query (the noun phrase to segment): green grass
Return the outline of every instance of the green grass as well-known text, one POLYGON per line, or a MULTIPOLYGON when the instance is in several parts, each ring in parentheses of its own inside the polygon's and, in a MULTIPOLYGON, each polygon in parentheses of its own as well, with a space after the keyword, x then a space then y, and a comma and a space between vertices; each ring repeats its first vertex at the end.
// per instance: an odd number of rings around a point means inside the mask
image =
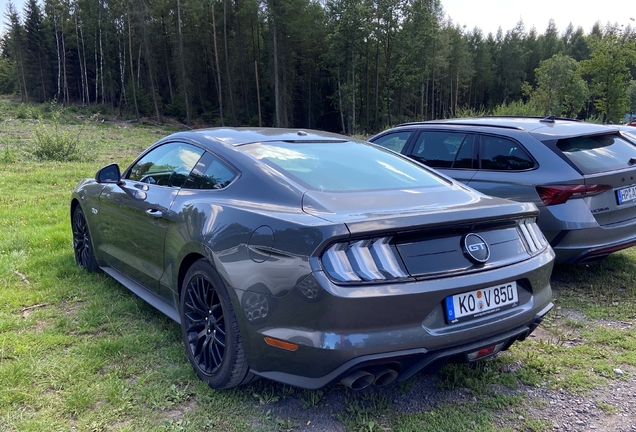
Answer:
MULTIPOLYGON (((84 142, 91 142, 90 162, 40 162, 33 157, 33 127, 49 123, 47 107, 19 108, 0 100, 0 295, 0 430, 32 431, 51 430, 127 431, 152 430, 296 430, 322 412, 351 431, 393 430, 397 431, 550 430, 549 425, 536 419, 520 420, 530 409, 523 389, 532 386, 586 393, 593 387, 631 378, 636 366, 636 335, 630 327, 636 321, 636 250, 616 253, 600 264, 557 267, 552 280, 558 309, 552 312, 537 337, 515 345, 507 352, 477 365, 449 365, 433 378, 439 398, 453 403, 430 404, 417 399, 416 408, 403 409, 401 401, 415 398, 423 380, 421 376, 380 389, 371 389, 356 393, 335 385, 313 393, 263 380, 232 391, 214 391, 197 380, 184 354, 179 327, 104 274, 89 274, 75 265, 71 244, 69 197, 79 179, 92 176, 99 167, 114 161, 124 167, 144 148, 172 131, 168 128, 136 126, 78 119, 70 112, 65 128, 80 133, 84 142), (303 416, 294 418, 285 407, 296 405, 303 416), (626 373, 618 376, 613 370, 618 367, 626 373)), ((609 415, 616 409, 599 401, 597 406, 609 415)))

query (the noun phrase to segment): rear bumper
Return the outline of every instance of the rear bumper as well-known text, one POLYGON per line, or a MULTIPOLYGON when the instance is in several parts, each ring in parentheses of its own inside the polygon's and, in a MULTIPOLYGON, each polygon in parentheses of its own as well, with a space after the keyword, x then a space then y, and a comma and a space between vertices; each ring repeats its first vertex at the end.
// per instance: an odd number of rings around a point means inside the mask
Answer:
POLYGON ((251 369, 257 375, 303 388, 314 389, 339 381, 352 372, 377 365, 394 370, 400 379, 406 379, 421 369, 433 369, 448 361, 461 361, 466 353, 504 342, 504 349, 532 332, 552 306, 552 295, 549 280, 555 253, 548 247, 544 252, 530 259, 504 267, 465 275, 405 283, 354 288, 333 285, 320 271, 312 274, 287 295, 272 302, 265 317, 250 322, 242 321, 244 339, 251 369), (463 322, 447 324, 442 303, 447 296, 507 283, 516 279, 519 290, 519 304, 515 307, 463 322), (297 345, 297 350, 290 351, 270 346, 264 340, 265 336, 297 345), (305 285, 315 288, 307 291, 305 285), (312 292, 311 299, 305 293, 312 292))
POLYGON ((318 377, 310 377, 275 371, 260 372, 252 369, 252 372, 257 375, 280 382, 302 388, 314 390, 335 383, 350 375, 353 371, 366 370, 371 371, 380 367, 385 367, 397 371, 397 381, 405 381, 420 371, 435 372, 447 362, 457 363, 468 362, 467 354, 491 346, 502 343, 503 345, 502 351, 507 349, 516 341, 522 341, 531 334, 542 321, 545 316, 553 307, 553 303, 550 302, 534 316, 532 320, 526 324, 494 336, 461 345, 433 351, 429 351, 424 348, 396 351, 379 354, 366 355, 354 358, 346 362, 328 374, 318 377))
POLYGON ((555 252, 556 256, 556 263, 569 264, 597 261, 614 252, 636 245, 636 218, 609 225, 600 225, 590 212, 588 207, 581 199, 575 199, 560 205, 540 208, 539 226, 546 236, 555 252))
MULTIPOLYGON (((628 237, 612 242, 613 236, 609 236, 610 232, 603 242, 595 244, 590 244, 590 240, 596 238, 598 235, 597 231, 601 230, 604 234, 606 230, 600 227, 595 229, 571 231, 564 231, 554 240, 556 240, 552 246, 556 254, 556 263, 565 264, 573 264, 598 261, 603 259, 610 254, 636 245, 636 236, 632 235, 628 237)), ((636 233, 636 225, 630 227, 630 234, 636 233)))

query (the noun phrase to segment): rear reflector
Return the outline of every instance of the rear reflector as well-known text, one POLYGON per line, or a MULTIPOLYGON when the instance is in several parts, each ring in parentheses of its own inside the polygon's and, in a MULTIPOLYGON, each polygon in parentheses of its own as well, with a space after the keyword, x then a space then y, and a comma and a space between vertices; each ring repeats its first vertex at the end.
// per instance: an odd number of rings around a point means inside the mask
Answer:
POLYGON ((546 206, 562 204, 566 202, 571 198, 581 198, 596 195, 613 188, 609 185, 547 185, 545 186, 536 186, 537 192, 540 198, 546 206))
POLYGON ((283 341, 269 337, 264 337, 265 342, 269 345, 291 351, 295 351, 298 349, 298 345, 291 343, 283 341))
POLYGON ((500 351, 504 344, 503 342, 498 344, 475 351, 467 354, 468 360, 472 361, 480 359, 494 354, 500 351))

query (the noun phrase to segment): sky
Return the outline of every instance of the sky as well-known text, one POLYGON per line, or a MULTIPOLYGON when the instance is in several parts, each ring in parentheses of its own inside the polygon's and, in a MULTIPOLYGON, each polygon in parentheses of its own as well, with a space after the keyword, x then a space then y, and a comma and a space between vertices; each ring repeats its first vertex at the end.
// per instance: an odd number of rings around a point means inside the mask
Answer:
POLYGON ((559 35, 563 33, 570 22, 576 27, 580 26, 584 28, 585 34, 589 33, 594 23, 599 20, 603 27, 608 21, 612 24, 626 25, 630 24, 634 27, 636 22, 631 21, 630 17, 636 18, 636 9, 628 1, 610 0, 595 1, 587 0, 572 1, 568 0, 441 0, 444 11, 457 24, 466 25, 467 30, 471 30, 475 27, 479 27, 486 36, 490 31, 495 35, 500 25, 504 33, 513 28, 521 18, 527 32, 534 26, 539 34, 544 33, 550 18, 554 19, 559 35))

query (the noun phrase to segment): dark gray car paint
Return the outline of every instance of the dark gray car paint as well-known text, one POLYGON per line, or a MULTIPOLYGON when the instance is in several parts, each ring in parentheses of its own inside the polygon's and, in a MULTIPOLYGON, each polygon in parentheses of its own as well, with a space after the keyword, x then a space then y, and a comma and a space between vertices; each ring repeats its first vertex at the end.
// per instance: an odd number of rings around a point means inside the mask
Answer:
MULTIPOLYGON (((239 150, 241 143, 280 139, 281 130, 219 130, 177 133, 146 150, 171 141, 188 142, 215 153, 237 169, 241 177, 225 189, 200 191, 155 186, 145 198, 134 197, 135 183, 124 179, 122 184, 101 185, 90 179, 80 183, 73 195, 73 205, 82 205, 90 227, 98 262, 109 273, 138 294, 141 280, 147 281, 142 298, 178 321, 178 295, 182 277, 194 258, 206 257, 219 273, 232 298, 252 372, 309 388, 317 388, 341 376, 332 372, 346 364, 355 367, 363 356, 386 357, 391 350, 429 352, 496 337, 509 328, 523 336, 530 330, 538 312, 550 305, 549 277, 554 256, 550 247, 532 258, 527 253, 510 262, 462 274, 426 280, 351 286, 336 285, 323 271, 319 256, 330 244, 356 236, 377 236, 444 226, 464 230, 495 220, 511 220, 537 216, 537 209, 531 204, 521 204, 484 196, 448 179, 444 190, 343 193, 335 200, 330 194, 306 189, 239 150), (519 282, 520 305, 513 309, 449 327, 444 320, 441 302, 446 296, 511 281, 519 282), (127 283, 133 277, 114 255, 118 242, 130 242, 136 229, 140 232, 165 231, 165 252, 155 243, 134 246, 163 257, 163 271, 157 270, 157 262, 139 263, 137 282, 127 283), (134 225, 115 230, 114 221, 124 222, 111 201, 133 203, 142 218, 127 220, 134 225), (262 336, 270 336, 300 345, 294 353, 266 345, 262 336), (148 217, 142 204, 162 212, 162 218, 148 217), (255 305, 267 314, 254 313, 255 305), (159 274, 158 286, 150 286, 159 274)), ((284 137, 295 140, 346 139, 338 135, 282 131, 284 137)))

